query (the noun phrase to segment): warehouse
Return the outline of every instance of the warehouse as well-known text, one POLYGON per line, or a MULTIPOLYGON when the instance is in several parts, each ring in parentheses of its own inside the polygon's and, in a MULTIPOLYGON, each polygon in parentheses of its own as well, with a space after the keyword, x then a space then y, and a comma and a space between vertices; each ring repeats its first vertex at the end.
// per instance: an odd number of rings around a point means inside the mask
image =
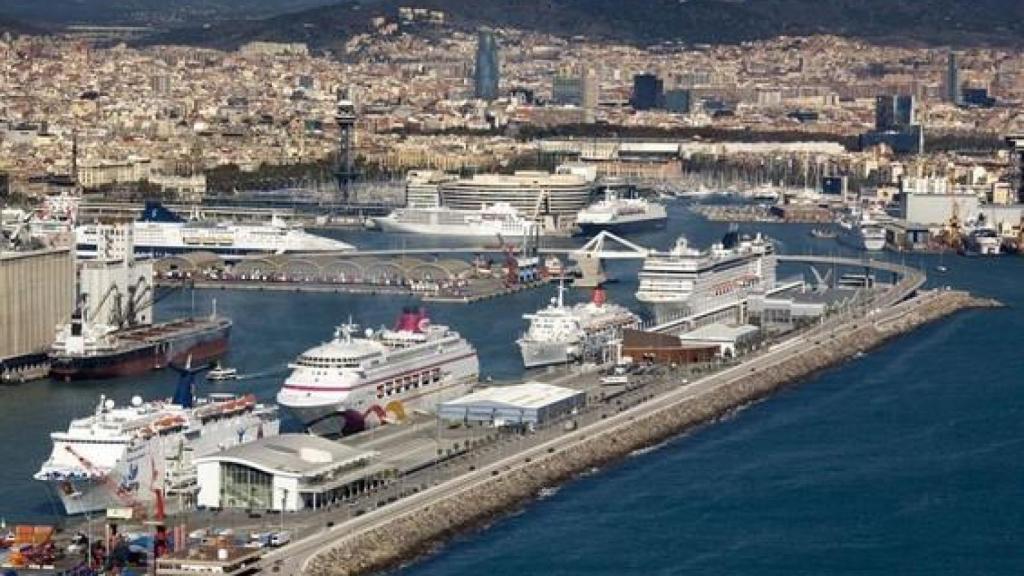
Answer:
POLYGON ((755 343, 760 333, 758 326, 746 325, 733 326, 722 324, 710 324, 679 336, 680 341, 685 345, 714 346, 719 347, 719 355, 726 357, 735 357, 738 351, 749 347, 755 343))
POLYGON ((304 434, 282 434, 227 449, 195 460, 199 487, 198 504, 203 507, 218 509, 237 508, 253 510, 294 511, 306 509, 318 509, 330 504, 346 500, 386 482, 395 473, 389 465, 376 462, 377 452, 356 449, 331 440, 304 434))
POLYGON ((485 388, 454 400, 442 403, 438 413, 441 420, 452 422, 483 423, 496 426, 511 425, 543 426, 562 416, 573 413, 585 404, 585 395, 582 391, 536 382, 528 382, 523 384, 485 388))

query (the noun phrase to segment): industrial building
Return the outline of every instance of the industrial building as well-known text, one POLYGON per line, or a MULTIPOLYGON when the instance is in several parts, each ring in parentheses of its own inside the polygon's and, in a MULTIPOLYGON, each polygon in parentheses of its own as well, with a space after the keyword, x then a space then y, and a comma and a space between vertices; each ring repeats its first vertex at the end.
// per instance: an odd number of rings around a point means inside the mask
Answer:
POLYGON ((498 386, 488 387, 457 399, 439 404, 438 417, 443 421, 485 424, 497 426, 511 425, 541 426, 581 408, 585 403, 585 392, 538 382, 528 382, 520 385, 498 386))
POLYGON ((737 356, 738 351, 749 346, 756 342, 761 330, 756 326, 746 324, 735 326, 720 324, 709 324, 680 335, 679 338, 682 343, 700 346, 718 346, 720 356, 727 357, 733 357, 737 356))
POLYGON ((285 434, 258 440, 195 459, 199 490, 197 502, 199 506, 216 509, 237 508, 254 510, 291 511, 320 508, 329 504, 346 500, 386 481, 395 475, 390 465, 376 462, 378 452, 358 449, 331 440, 304 434, 285 434))
POLYGON ((73 250, 69 247, 34 251, 0 253, 0 378, 17 378, 19 370, 27 364, 39 362, 53 343, 58 325, 68 321, 75 305, 75 267, 73 250))

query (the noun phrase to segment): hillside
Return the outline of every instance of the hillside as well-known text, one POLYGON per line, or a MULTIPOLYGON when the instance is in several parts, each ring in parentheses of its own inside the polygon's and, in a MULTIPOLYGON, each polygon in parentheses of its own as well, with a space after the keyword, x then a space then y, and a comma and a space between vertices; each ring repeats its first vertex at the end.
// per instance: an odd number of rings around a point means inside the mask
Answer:
POLYGON ((469 29, 481 24, 522 28, 566 36, 580 35, 643 44, 674 40, 696 43, 732 43, 784 35, 838 34, 886 43, 968 46, 985 45, 1020 46, 1024 41, 1024 2, 1015 0, 755 0, 516 0, 351 0, 342 3, 284 14, 260 20, 238 20, 210 26, 179 29, 152 39, 156 42, 197 44, 230 49, 253 39, 308 42, 313 48, 330 48, 343 41, 350 35, 366 29, 369 18, 381 15, 394 17, 399 6, 414 6, 444 10, 454 26, 469 29))

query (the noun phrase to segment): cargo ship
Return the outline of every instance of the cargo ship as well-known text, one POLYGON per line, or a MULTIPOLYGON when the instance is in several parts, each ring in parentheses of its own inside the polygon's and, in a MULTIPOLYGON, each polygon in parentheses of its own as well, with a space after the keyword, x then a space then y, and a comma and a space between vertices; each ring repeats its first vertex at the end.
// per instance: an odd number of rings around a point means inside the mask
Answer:
POLYGON ((169 366, 172 362, 183 363, 190 357, 195 364, 207 363, 222 357, 227 350, 233 321, 215 314, 205 318, 183 318, 154 324, 117 329, 102 325, 88 324, 79 309, 74 314, 70 323, 62 327, 50 352, 51 376, 60 379, 100 379, 136 375, 169 366))

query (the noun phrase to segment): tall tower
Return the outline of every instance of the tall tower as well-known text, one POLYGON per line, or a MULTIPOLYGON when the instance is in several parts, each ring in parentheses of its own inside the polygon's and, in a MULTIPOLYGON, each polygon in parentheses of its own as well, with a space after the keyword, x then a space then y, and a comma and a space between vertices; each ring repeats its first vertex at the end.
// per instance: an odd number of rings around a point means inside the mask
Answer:
POLYGON ((354 160, 352 152, 352 141, 356 117, 355 107, 352 99, 350 90, 346 89, 338 91, 337 98, 335 120, 339 127, 340 131, 338 154, 338 165, 335 176, 343 204, 348 204, 350 201, 351 183, 357 178, 354 169, 354 160))
POLYGON ((947 101, 955 105, 961 105, 961 100, 959 71, 958 58, 956 52, 950 51, 947 58, 946 89, 946 93, 947 101))
POLYGON ((474 75, 475 97, 488 101, 494 100, 498 97, 499 91, 500 71, 497 41, 492 30, 483 28, 478 31, 478 42, 474 75))

